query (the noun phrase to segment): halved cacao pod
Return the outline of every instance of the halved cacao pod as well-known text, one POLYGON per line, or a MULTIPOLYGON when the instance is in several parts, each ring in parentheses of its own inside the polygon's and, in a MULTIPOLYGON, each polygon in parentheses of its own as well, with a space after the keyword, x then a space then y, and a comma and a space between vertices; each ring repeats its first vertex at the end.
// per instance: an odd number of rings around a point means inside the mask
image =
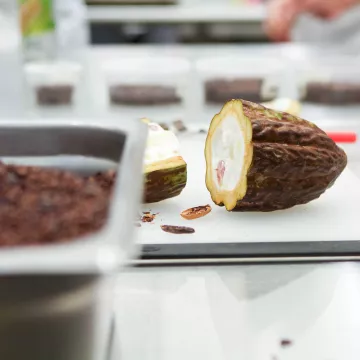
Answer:
POLYGON ((164 130, 159 124, 148 122, 149 132, 147 146, 145 155, 144 176, 144 203, 150 203, 157 202, 174 197, 179 195, 185 187, 187 182, 187 165, 179 152, 179 145, 175 134, 170 131, 164 130))
POLYGON ((174 197, 179 195, 185 187, 187 182, 187 165, 181 156, 177 156, 165 160, 154 163, 145 167, 144 201, 146 203, 152 203, 157 202, 174 197))
POLYGON ((226 207, 227 211, 272 211, 290 208, 296 205, 307 203, 317 198, 333 185, 335 181, 347 165, 347 155, 326 134, 314 124, 310 122, 286 113, 268 109, 263 106, 242 100, 232 100, 225 104, 221 112, 214 117, 210 125, 206 141, 205 151, 206 163, 206 185, 215 204, 226 207))

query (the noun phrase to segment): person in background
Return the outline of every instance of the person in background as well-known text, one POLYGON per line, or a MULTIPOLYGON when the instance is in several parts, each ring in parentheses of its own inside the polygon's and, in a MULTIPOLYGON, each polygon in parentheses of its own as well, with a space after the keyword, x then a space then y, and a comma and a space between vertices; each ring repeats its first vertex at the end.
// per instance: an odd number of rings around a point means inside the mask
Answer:
MULTIPOLYGON (((325 20, 335 20, 356 5, 360 5, 360 0, 271 0, 269 4, 268 17, 265 26, 266 31, 269 37, 274 41, 289 41, 291 37, 291 33, 292 29, 301 14, 311 14, 318 18, 325 20)), ((360 19, 357 19, 356 23, 358 29, 360 29, 360 19)), ((312 35, 308 32, 310 36, 312 35)))

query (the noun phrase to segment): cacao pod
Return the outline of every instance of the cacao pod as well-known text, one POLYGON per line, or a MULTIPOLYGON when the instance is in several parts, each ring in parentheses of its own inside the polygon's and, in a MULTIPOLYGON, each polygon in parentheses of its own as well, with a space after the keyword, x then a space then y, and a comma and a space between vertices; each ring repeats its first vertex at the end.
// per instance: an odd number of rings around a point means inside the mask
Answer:
POLYGON ((206 185, 215 204, 226 207, 227 211, 272 211, 290 208, 296 205, 307 203, 317 198, 333 185, 335 181, 347 165, 347 157, 344 151, 338 147, 332 139, 314 124, 293 115, 269 109, 263 106, 243 100, 230 100, 212 120, 208 133, 205 147, 206 169, 206 185))

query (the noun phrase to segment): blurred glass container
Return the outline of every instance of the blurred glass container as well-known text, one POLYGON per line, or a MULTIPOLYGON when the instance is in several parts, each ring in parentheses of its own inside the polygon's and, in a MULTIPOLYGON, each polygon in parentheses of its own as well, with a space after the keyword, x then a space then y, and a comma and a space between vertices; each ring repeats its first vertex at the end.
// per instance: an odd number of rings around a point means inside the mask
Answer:
POLYGON ((197 70, 204 87, 205 102, 210 103, 222 103, 233 98, 241 98, 247 100, 256 102, 273 100, 277 95, 280 87, 279 77, 281 73, 281 66, 278 60, 268 58, 264 59, 247 57, 239 57, 230 56, 226 57, 217 57, 200 59, 197 63, 197 70))
POLYGON ((19 15, 23 41, 23 47, 24 59, 27 61, 49 59, 55 57, 56 47, 55 22, 54 11, 54 0, 17 0, 19 7, 20 17, 19 15))
POLYGON ((58 61, 56 62, 40 62, 28 63, 25 67, 25 75, 27 87, 27 110, 30 115, 41 116, 41 115, 52 116, 61 116, 69 114, 78 114, 81 109, 81 98, 83 95, 82 76, 83 70, 80 64, 73 62, 58 61))
POLYGON ((80 111, 76 111, 81 108, 81 115, 87 116, 93 113, 92 102, 88 100, 92 97, 90 84, 84 84, 90 78, 87 50, 89 39, 89 32, 86 14, 86 6, 83 0, 16 0, 20 5, 20 14, 22 27, 24 56, 25 61, 38 63, 48 62, 56 65, 42 67, 30 65, 31 70, 27 77, 28 83, 31 88, 33 83, 45 82, 45 86, 37 88, 35 96, 28 96, 27 110, 31 109, 30 114, 41 108, 42 113, 51 116, 66 112, 76 112, 80 117, 80 111), (72 84, 75 80, 70 80, 71 84, 62 84, 67 78, 76 78, 77 70, 65 69, 60 63, 79 63, 82 69, 82 85, 81 98, 77 97, 77 92, 72 84), (64 77, 64 81, 55 80, 63 85, 60 87, 55 84, 47 84, 51 78, 56 77, 54 66, 60 69, 60 75, 64 77), (67 105, 72 102, 71 106, 67 105))
POLYGON ((89 43, 89 26, 87 20, 87 9, 84 0, 54 0, 54 11, 56 31, 57 54, 57 58, 83 62, 85 57, 85 52, 89 43))
POLYGON ((160 57, 147 55, 133 58, 122 58, 104 63, 102 69, 104 77, 107 99, 107 107, 113 115, 121 113, 137 118, 147 117, 157 122, 171 122, 179 119, 185 116, 187 94, 190 84, 190 62, 186 59, 169 56, 160 57))
POLYGON ((0 0, 0 87, 0 117, 9 116, 21 116, 23 109, 23 84, 22 69, 21 46, 21 38, 18 19, 18 9, 16 1, 10 0, 0 0))
POLYGON ((360 106, 360 70, 358 57, 341 55, 333 56, 313 56, 296 64, 297 70, 297 78, 299 98, 306 102, 317 104, 336 106, 360 106))
POLYGON ((88 28, 86 14, 86 7, 83 0, 17 0, 20 7, 20 16, 23 39, 24 58, 28 61, 35 61, 47 60, 56 58, 69 59, 79 59, 88 43, 88 28))
POLYGON ((56 40, 57 48, 56 57, 57 61, 73 62, 81 64, 81 77, 80 86, 79 96, 76 97, 76 109, 77 115, 87 118, 94 113, 93 94, 93 89, 91 85, 91 73, 89 61, 88 50, 90 34, 89 31, 89 25, 87 19, 87 8, 84 0, 54 0, 56 31, 56 40))
POLYGON ((281 60, 269 57, 254 57, 238 54, 233 56, 220 56, 208 58, 202 58, 197 61, 196 68, 198 78, 201 88, 199 89, 197 102, 202 104, 203 121, 208 123, 227 101, 236 98, 247 100, 259 103, 272 100, 279 96, 284 78, 282 74, 286 65, 281 60))

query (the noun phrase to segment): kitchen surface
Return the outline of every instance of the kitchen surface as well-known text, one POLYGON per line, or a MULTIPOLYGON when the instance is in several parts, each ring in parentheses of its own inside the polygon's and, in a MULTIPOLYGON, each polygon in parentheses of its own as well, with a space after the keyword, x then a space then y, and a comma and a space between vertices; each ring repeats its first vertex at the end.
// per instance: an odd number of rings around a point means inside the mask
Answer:
POLYGON ((119 275, 116 287, 116 322, 118 330, 115 336, 115 359, 119 357, 126 359, 196 359, 200 358, 217 359, 237 359, 241 358, 261 360, 286 359, 292 360, 309 359, 358 359, 359 345, 357 337, 360 325, 360 316, 357 305, 360 296, 359 281, 360 271, 358 262, 342 262, 344 263, 302 264, 197 266, 185 267, 136 268, 119 275))

